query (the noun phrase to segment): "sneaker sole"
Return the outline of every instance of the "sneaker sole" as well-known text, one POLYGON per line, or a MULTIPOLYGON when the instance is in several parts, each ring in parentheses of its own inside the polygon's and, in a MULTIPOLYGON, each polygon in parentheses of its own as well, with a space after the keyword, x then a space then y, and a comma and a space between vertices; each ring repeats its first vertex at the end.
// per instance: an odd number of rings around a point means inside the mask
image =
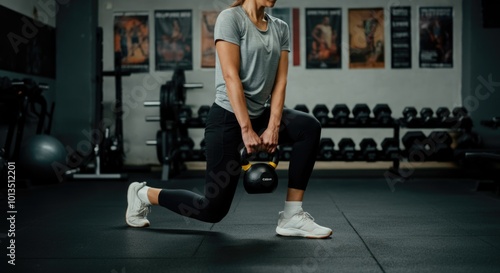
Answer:
POLYGON ((127 208, 125 217, 126 221, 127 224, 132 227, 147 227, 151 224, 147 223, 143 224, 145 225, 135 225, 129 222, 128 219, 129 209, 130 205, 130 201, 137 193, 137 187, 141 185, 142 183, 137 182, 133 182, 129 187, 128 189, 127 196, 127 208))
POLYGON ((304 237, 310 239, 324 239, 330 237, 333 233, 333 231, 326 235, 312 235, 301 230, 295 229, 285 229, 278 227, 276 229, 277 234, 282 236, 297 237, 304 237))

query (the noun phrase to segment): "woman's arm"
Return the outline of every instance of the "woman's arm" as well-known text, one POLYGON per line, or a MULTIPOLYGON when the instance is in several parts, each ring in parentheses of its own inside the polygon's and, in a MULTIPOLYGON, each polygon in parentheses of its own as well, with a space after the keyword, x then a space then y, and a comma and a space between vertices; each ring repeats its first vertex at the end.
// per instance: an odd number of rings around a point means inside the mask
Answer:
POLYGON ((259 136, 254 131, 251 124, 246 103, 243 87, 239 76, 240 62, 240 49, 238 45, 221 40, 216 41, 216 48, 219 59, 224 80, 226 84, 226 88, 229 100, 235 115, 241 128, 242 138, 248 153, 255 152, 259 150, 261 143, 259 136))
POLYGON ((265 150, 270 153, 274 152, 278 144, 279 131, 284 104, 286 91, 288 68, 288 51, 283 50, 281 53, 276 77, 275 82, 272 93, 271 102, 271 112, 268 127, 260 137, 262 141, 262 145, 265 150))

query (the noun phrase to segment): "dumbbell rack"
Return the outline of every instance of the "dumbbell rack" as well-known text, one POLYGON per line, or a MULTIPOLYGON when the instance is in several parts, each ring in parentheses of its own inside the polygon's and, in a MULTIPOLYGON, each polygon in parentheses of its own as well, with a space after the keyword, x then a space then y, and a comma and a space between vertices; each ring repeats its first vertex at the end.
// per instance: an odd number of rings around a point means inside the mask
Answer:
MULTIPOLYGON (((400 118, 398 121, 400 127, 410 129, 441 129, 462 130, 465 132, 471 132, 473 126, 473 122, 469 116, 455 117, 448 117, 444 118, 432 117, 426 121, 422 118, 415 118, 409 122, 404 118, 400 118)), ((456 158, 465 153, 466 152, 460 149, 455 149, 450 157, 439 161, 452 161, 453 158, 456 158)), ((401 153, 402 157, 408 158, 409 152, 404 149, 401 153)))
MULTIPOLYGON (((324 123, 323 121, 322 128, 324 129, 328 128, 333 129, 377 129, 393 129, 393 136, 392 136, 397 144, 396 146, 399 147, 400 129, 399 123, 395 119, 391 119, 386 123, 381 123, 376 118, 370 117, 362 124, 358 121, 353 118, 348 118, 342 123, 336 121, 332 118, 328 117, 324 123)), ((389 157, 385 155, 383 151, 377 149, 376 154, 377 161, 392 161, 392 169, 396 170, 399 169, 400 161, 400 157, 395 155, 389 157)), ((355 149, 353 158, 351 160, 347 160, 344 158, 339 150, 335 150, 333 157, 329 161, 364 161, 362 151, 355 149)), ((398 151, 399 154, 399 148, 398 151)))

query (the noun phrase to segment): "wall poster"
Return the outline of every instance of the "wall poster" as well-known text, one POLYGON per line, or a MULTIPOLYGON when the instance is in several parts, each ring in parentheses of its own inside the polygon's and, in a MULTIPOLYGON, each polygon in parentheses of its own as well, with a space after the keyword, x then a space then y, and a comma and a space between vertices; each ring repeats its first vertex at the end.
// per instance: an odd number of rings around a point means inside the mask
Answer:
POLYGON ((149 37, 148 12, 123 12, 114 14, 114 46, 115 58, 121 55, 121 60, 115 60, 115 63, 120 61, 122 70, 134 72, 144 72, 149 71, 149 37))
POLYGON ((156 70, 173 70, 176 68, 181 68, 185 70, 193 70, 192 51, 192 10, 164 10, 162 11, 155 11, 155 38, 156 70))
POLYGON ((453 11, 452 7, 420 7, 420 20, 419 24, 420 34, 420 68, 449 68, 453 67, 453 11))
POLYGON ((372 8, 368 9, 350 9, 349 14, 349 68, 385 68, 385 59, 384 22, 384 10, 381 8, 372 8))

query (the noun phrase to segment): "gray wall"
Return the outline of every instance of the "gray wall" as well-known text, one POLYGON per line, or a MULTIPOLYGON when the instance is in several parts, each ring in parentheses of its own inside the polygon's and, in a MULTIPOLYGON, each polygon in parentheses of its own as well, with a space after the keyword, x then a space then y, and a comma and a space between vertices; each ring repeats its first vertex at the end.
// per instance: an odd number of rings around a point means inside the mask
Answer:
POLYGON ((71 1, 66 5, 61 6, 57 15, 58 26, 56 34, 57 54, 57 86, 58 94, 56 100, 56 114, 54 124, 54 133, 63 143, 69 151, 75 151, 87 156, 91 151, 90 141, 88 134, 92 129, 94 120, 95 104, 95 74, 96 52, 95 42, 97 23, 97 0, 86 0, 84 1, 71 1))
MULTIPOLYGON (((292 107, 298 103, 305 103, 311 110, 317 103, 325 103, 331 107, 336 103, 346 103, 351 107, 356 103, 365 102, 372 107, 377 103, 388 103, 393 109, 395 115, 400 116, 404 106, 413 105, 419 108, 426 106, 434 108, 441 106, 453 107, 461 104, 462 98, 461 83, 462 69, 462 2, 451 0, 421 0, 417 1, 381 0, 332 1, 326 0, 302 1, 298 0, 277 1, 276 7, 300 7, 301 66, 290 66, 287 92, 286 105, 292 107), (380 7, 385 8, 386 65, 385 69, 348 69, 347 48, 342 53, 344 57, 342 69, 305 69, 305 7, 341 7, 343 16, 342 29, 342 42, 348 41, 348 8, 365 7, 380 7), (454 67, 450 69, 422 69, 418 67, 418 10, 419 6, 452 6, 454 10, 454 67), (388 9, 395 5, 412 6, 412 44, 413 68, 406 70, 395 70, 390 68, 390 37, 388 9)), ((194 66, 192 71, 186 71, 187 81, 203 82, 205 87, 199 90, 188 91, 187 104, 192 105, 195 110, 202 104, 211 104, 214 99, 214 69, 201 69, 200 60, 200 11, 211 10, 221 10, 227 7, 232 0, 217 1, 195 0, 178 1, 146 0, 140 2, 129 0, 116 1, 99 0, 99 24, 104 30, 104 69, 113 69, 113 12, 139 11, 150 13, 150 41, 154 39, 153 13, 158 9, 193 9, 193 58, 194 66)), ((145 140, 154 138, 155 133, 159 128, 159 123, 145 123, 144 116, 157 114, 159 110, 151 108, 147 109, 141 106, 144 100, 158 99, 159 89, 138 92, 143 86, 143 80, 155 75, 165 81, 171 77, 171 72, 154 71, 154 56, 150 55, 150 73, 140 73, 124 79, 124 133, 128 164, 140 164, 157 163, 155 149, 144 145, 145 140)), ((323 136, 333 138, 336 143, 343 137, 352 137, 357 144, 364 137, 373 137, 379 142, 385 137, 391 136, 392 130, 364 129, 323 129, 323 136)), ((114 83, 112 79, 106 79, 104 83, 108 116, 111 116, 114 93, 114 83)), ((203 135, 202 129, 192 129, 190 134, 198 145, 203 135)), ((150 52, 154 52, 153 43, 150 43, 150 52)))
POLYGON ((498 143, 500 132, 479 125, 482 119, 488 119, 494 116, 500 116, 500 50, 500 29, 487 29, 482 27, 481 1, 469 0, 464 0, 463 3, 464 10, 468 11, 464 17, 463 46, 464 50, 463 55, 463 87, 462 91, 463 105, 467 107, 473 119, 475 126, 475 130, 483 136, 486 144, 491 145, 494 140, 498 143))

